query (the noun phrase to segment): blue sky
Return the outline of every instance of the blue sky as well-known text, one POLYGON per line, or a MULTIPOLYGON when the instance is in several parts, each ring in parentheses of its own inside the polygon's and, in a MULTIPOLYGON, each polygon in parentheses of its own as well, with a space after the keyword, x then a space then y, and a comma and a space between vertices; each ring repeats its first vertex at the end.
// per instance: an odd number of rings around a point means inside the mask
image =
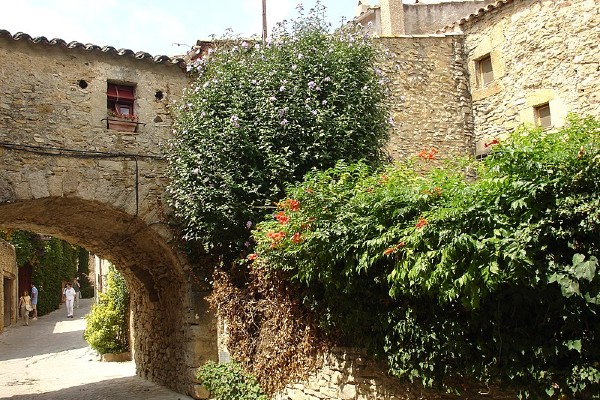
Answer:
MULTIPOLYGON (((243 36, 260 35, 262 23, 262 0, 63 0, 16 0, 3 2, 0 14, 0 28, 13 33, 24 32, 34 36, 45 36, 49 39, 60 38, 68 42, 75 41, 103 46, 110 45, 117 48, 126 48, 135 51, 145 51, 153 55, 170 55, 183 54, 199 39, 209 39, 212 34, 220 37, 229 27, 243 36)), ((297 16, 296 6, 301 2, 306 10, 313 6, 316 0, 267 0, 267 18, 269 32, 274 24, 284 19, 297 16)), ((321 0, 326 9, 327 19, 336 27, 340 25, 341 18, 352 19, 359 0, 321 0)), ((371 0, 371 4, 377 4, 379 0, 371 0)))

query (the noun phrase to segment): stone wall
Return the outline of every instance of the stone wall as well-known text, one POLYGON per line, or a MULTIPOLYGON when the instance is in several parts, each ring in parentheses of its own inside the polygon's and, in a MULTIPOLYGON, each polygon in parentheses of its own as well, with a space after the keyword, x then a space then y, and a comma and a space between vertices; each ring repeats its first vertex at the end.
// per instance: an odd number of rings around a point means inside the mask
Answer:
POLYGON ((16 40, 6 35, 0 35, 0 80, 2 84, 0 91, 0 141, 10 141, 26 145, 44 145, 86 150, 134 152, 145 154, 159 154, 161 146, 170 135, 172 121, 166 105, 180 96, 189 81, 185 72, 179 66, 155 62, 151 59, 138 60, 134 56, 118 55, 116 51, 105 52, 32 42, 24 38, 16 40), (136 134, 107 129, 105 119, 107 115, 107 81, 135 85, 135 113, 139 115, 140 125, 136 134))
POLYGON ((123 273, 131 293, 132 324, 134 332, 134 355, 138 374, 183 393, 194 392, 194 370, 208 359, 217 360, 216 324, 204 300, 206 287, 193 284, 191 265, 168 220, 164 197, 167 180, 166 161, 161 157, 163 143, 171 137, 172 121, 166 104, 179 98, 189 79, 182 66, 163 59, 91 46, 68 45, 60 41, 50 41, 0 32, 0 187, 0 226, 38 232, 57 237, 81 246, 110 261, 123 273), (142 124, 135 133, 107 129, 107 82, 135 85, 134 111, 142 124))
POLYGON ((463 63, 463 48, 462 37, 458 35, 431 35, 427 36, 404 36, 378 39, 382 46, 388 50, 388 57, 380 66, 392 83, 392 114, 394 125, 388 151, 394 159, 413 156, 423 149, 436 148, 442 156, 469 154, 472 144, 472 113, 466 72, 463 63))
POLYGON ((16 323, 18 315, 17 305, 18 293, 18 270, 16 262, 16 257, 15 248, 9 243, 0 238, 0 333, 9 325, 16 323))
POLYGON ((404 4, 403 8, 404 16, 404 29, 407 34, 424 34, 433 33, 453 23, 487 5, 497 0, 480 0, 439 2, 439 0, 436 2, 426 3, 422 1, 416 4, 404 4))
POLYGON ((564 124, 567 113, 572 112, 600 117, 600 8, 597 0, 523 0, 507 2, 475 18, 471 18, 460 26, 465 33, 465 46, 474 110, 475 134, 478 141, 505 134, 523 123, 534 123, 534 107, 547 103, 550 107, 553 126, 558 127, 564 124), (490 54, 493 67, 494 80, 486 86, 477 82, 477 60, 490 54))
MULTIPOLYGON (((323 364, 321 368, 309 376, 305 382, 290 384, 283 390, 274 396, 272 400, 418 400, 428 400, 457 399, 456 395, 449 395, 442 392, 425 389, 422 385, 401 381, 388 375, 384 365, 374 362, 360 352, 352 349, 342 348, 337 348, 322 357, 323 364)), ((516 394, 488 387, 467 387, 462 395, 463 398, 478 398, 512 400, 516 398, 516 394)))

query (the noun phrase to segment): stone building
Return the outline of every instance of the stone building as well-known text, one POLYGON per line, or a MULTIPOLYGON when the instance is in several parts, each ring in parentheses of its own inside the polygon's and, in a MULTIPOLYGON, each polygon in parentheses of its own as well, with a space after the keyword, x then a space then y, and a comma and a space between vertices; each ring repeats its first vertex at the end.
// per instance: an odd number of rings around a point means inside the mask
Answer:
POLYGON ((139 375, 184 393, 195 392, 194 370, 209 359, 217 360, 216 325, 204 299, 208 289, 204 282, 194 280, 193 268, 167 216, 164 195, 168 179, 162 147, 171 136, 172 120, 167 105, 178 99, 189 81, 183 60, 73 42, 67 43, 59 39, 34 38, 22 33, 13 34, 0 29, 0 223, 1 227, 32 231, 60 238, 85 248, 116 265, 127 281, 131 294, 133 353, 139 375))
POLYGON ((524 123, 539 125, 546 128, 563 126, 568 113, 572 112, 584 115, 600 116, 600 4, 594 0, 567 1, 563 0, 502 0, 490 5, 462 19, 448 27, 443 31, 460 33, 464 40, 465 64, 468 74, 474 121, 474 133, 478 154, 484 151, 483 143, 494 137, 504 135, 524 123))
POLYGON ((19 296, 18 293, 18 274, 15 249, 10 243, 0 239, 0 316, 0 332, 10 325, 15 324, 18 318, 18 314, 17 305, 19 296))
POLYGON ((418 141, 425 144, 434 144, 446 154, 468 154, 483 155, 490 148, 483 145, 493 138, 506 135, 521 124, 531 124, 546 127, 562 127, 569 112, 600 117, 600 70, 599 66, 600 6, 596 0, 422 0, 408 4, 407 0, 381 0, 379 6, 369 6, 365 0, 359 0, 355 22, 362 24, 373 23, 374 31, 393 56, 383 65, 393 82, 396 99, 393 110, 394 119, 397 123, 390 144, 390 151, 395 158, 415 154, 418 141), (450 21, 462 12, 466 12, 463 17, 450 21))
POLYGON ((379 5, 370 5, 368 0, 359 0, 355 18, 352 22, 366 26, 371 23, 375 34, 384 37, 404 35, 430 34, 440 28, 450 24, 488 4, 495 2, 496 0, 389 0, 379 0, 379 5))
MULTIPOLYGON (((115 49, 0 32, 0 226, 41 232, 73 242, 114 263, 124 275, 131 291, 133 348, 138 374, 198 398, 208 395, 195 383, 194 370, 208 359, 218 360, 217 324, 204 301, 208 288, 195 274, 167 218, 163 197, 168 176, 160 147, 171 137, 172 120, 166 104, 178 99, 189 82, 184 60, 115 49)), ((434 147, 446 155, 480 154, 485 140, 506 134, 520 124, 529 122, 543 126, 561 126, 570 111, 600 117, 600 3, 596 0, 506 0, 422 1, 381 0, 379 6, 370 6, 360 0, 358 23, 372 22, 389 55, 379 66, 392 81, 394 126, 388 149, 395 159, 416 154, 420 149, 434 147)), ((364 373, 353 375, 353 369, 366 366, 360 355, 343 351, 326 357, 326 370, 316 372, 309 382, 297 382, 280 394, 279 399, 382 399, 405 398, 406 387, 397 387, 370 363, 364 373)))

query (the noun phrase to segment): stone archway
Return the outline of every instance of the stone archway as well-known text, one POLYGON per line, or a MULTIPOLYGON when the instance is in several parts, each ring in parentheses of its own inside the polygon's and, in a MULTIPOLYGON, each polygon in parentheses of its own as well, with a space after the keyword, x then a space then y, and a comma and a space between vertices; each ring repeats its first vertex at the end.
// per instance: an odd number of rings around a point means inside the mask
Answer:
POLYGON ((135 336, 133 350, 138 374, 183 393, 193 393, 193 372, 198 365, 210 358, 216 359, 216 330, 212 316, 207 314, 204 302, 193 296, 189 267, 185 258, 174 245, 160 235, 142 219, 99 202, 65 197, 46 197, 42 198, 0 203, 0 226, 37 232, 57 237, 83 247, 113 262, 126 279, 131 295, 132 325, 135 336))

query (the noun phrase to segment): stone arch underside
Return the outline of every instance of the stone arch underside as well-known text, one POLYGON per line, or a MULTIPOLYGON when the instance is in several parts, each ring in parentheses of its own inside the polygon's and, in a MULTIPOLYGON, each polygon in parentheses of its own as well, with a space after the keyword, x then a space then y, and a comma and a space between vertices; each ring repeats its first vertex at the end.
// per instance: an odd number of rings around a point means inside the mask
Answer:
POLYGON ((182 260, 171 245, 141 219, 99 202, 65 197, 46 197, 37 199, 0 203, 0 227, 19 229, 51 235, 81 246, 114 263, 126 279, 131 295, 132 324, 135 335, 133 348, 138 374, 181 392, 188 392, 191 379, 186 345, 190 338, 186 328, 189 317, 184 310, 192 311, 187 279, 182 260))

